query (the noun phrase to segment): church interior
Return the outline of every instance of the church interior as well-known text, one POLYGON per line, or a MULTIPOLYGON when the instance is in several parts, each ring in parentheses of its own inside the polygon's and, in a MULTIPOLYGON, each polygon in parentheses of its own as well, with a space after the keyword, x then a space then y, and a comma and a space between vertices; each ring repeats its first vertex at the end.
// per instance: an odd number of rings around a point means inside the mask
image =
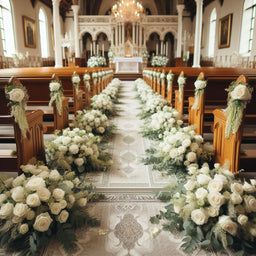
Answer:
POLYGON ((11 256, 17 255, 28 256, 174 256, 195 255, 200 256, 245 256, 256 255, 256 34, 256 0, 0 0, 0 254, 11 256))

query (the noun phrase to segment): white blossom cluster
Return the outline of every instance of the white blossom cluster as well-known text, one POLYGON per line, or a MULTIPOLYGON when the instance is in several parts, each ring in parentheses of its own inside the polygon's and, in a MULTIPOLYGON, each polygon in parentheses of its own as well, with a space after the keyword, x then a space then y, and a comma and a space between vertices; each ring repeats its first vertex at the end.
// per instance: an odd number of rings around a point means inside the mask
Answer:
POLYGON ((168 57, 164 56, 156 55, 158 56, 153 56, 151 61, 151 65, 154 67, 155 66, 159 67, 163 67, 166 66, 169 60, 168 57))
POLYGON ((116 101, 117 99, 119 88, 120 84, 121 86, 121 81, 118 79, 113 79, 110 83, 101 93, 106 95, 110 97, 113 101, 116 101))
POLYGON ((3 221, 8 222, 9 228, 13 230, 13 234, 16 233, 23 235, 30 231, 46 232, 50 229, 52 222, 61 223, 66 223, 69 217, 71 209, 74 207, 84 207, 87 203, 87 197, 85 191, 75 190, 74 188, 78 187, 81 183, 79 179, 75 177, 74 173, 70 173, 66 175, 62 175, 56 170, 49 170, 47 166, 41 165, 38 166, 32 165, 21 166, 23 174, 15 178, 11 178, 4 181, 4 187, 3 191, 0 195, 0 219, 3 221))
POLYGON ((90 57, 87 63, 88 67, 102 67, 107 65, 105 57, 101 56, 94 56, 90 57))
POLYGON ((185 185, 186 192, 184 193, 175 195, 173 201, 174 207, 174 211, 185 219, 189 218, 197 225, 201 226, 206 224, 211 221, 218 227, 232 236, 236 236, 245 232, 250 240, 256 238, 256 225, 255 221, 256 213, 256 200, 255 196, 256 188, 256 180, 251 178, 250 182, 237 180, 230 171, 224 168, 221 168, 219 164, 215 164, 214 170, 210 170, 208 164, 204 164, 200 169, 197 165, 190 165, 188 168, 189 176, 185 185))

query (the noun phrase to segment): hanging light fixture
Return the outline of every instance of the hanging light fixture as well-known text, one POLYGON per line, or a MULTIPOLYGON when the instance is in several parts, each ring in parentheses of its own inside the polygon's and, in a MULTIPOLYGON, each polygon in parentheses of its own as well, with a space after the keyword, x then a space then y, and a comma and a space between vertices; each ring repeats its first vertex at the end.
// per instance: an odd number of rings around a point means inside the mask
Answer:
POLYGON ((119 0, 112 8, 112 13, 117 20, 119 21, 126 22, 130 21, 131 22, 135 22, 140 20, 144 12, 144 9, 141 3, 135 0, 119 0))

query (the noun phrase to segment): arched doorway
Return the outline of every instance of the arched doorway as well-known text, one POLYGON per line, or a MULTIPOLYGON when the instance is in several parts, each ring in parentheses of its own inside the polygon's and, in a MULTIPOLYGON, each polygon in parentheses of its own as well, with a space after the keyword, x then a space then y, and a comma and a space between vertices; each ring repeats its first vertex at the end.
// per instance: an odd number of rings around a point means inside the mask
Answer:
POLYGON ((166 65, 170 66, 174 66, 175 65, 174 56, 174 35, 170 32, 166 33, 166 34, 164 38, 164 44, 166 44, 167 50, 166 49, 167 56, 169 59, 169 63, 166 65))
POLYGON ((82 60, 82 66, 86 66, 86 64, 88 60, 91 56, 91 46, 93 42, 92 37, 90 33, 86 32, 82 37, 82 39, 83 51, 81 56, 82 60))
POLYGON ((150 58, 151 59, 153 55, 159 54, 160 38, 159 34, 155 32, 154 32, 152 33, 151 33, 147 42, 146 41, 147 50, 149 54, 150 58))
POLYGON ((105 33, 101 32, 97 35, 96 43, 97 47, 96 47, 98 50, 97 54, 98 54, 105 57, 108 63, 108 52, 110 47, 110 43, 108 39, 108 37, 105 33))

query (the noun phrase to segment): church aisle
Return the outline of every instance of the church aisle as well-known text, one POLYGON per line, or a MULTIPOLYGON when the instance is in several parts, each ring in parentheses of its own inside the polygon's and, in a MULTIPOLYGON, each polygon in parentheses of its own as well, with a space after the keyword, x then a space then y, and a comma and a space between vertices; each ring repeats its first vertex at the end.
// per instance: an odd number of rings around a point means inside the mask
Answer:
MULTIPOLYGON (((156 197, 156 191, 170 183, 167 177, 162 177, 160 173, 154 172, 148 167, 142 164, 140 160, 144 154, 146 149, 149 145, 149 141, 144 139, 140 133, 140 129, 142 122, 137 115, 140 111, 140 102, 136 97, 136 93, 131 82, 123 82, 121 86, 118 107, 119 111, 119 115, 113 120, 118 129, 112 143, 112 150, 114 163, 112 168, 108 173, 91 174, 91 178, 99 191, 106 195, 106 200, 92 204, 90 208, 91 214, 96 217, 101 221, 101 226, 96 229, 92 229, 88 231, 80 230, 78 235, 79 239, 78 244, 78 251, 73 255, 80 256, 163 256, 169 255, 178 256, 185 254, 179 250, 180 240, 171 235, 167 232, 163 232, 154 238, 158 231, 156 227, 150 223, 150 217, 156 215, 165 204, 161 203, 156 197)), ((56 243, 52 243, 45 253, 44 256, 54 256, 67 255, 61 247, 56 243)), ((197 252, 197 255, 204 256, 204 252, 197 252)))

